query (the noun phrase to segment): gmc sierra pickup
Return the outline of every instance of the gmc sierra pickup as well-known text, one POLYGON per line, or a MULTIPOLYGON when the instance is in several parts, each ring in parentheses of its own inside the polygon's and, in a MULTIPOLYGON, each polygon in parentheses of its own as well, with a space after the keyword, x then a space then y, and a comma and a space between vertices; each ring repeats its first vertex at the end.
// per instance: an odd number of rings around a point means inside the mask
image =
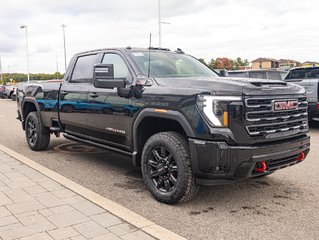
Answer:
POLYGON ((63 133, 66 138, 117 152, 131 157, 133 164, 141 167, 144 182, 151 193, 157 200, 170 204, 188 200, 196 194, 199 185, 211 185, 231 183, 241 179, 266 176, 277 170, 299 163, 304 160, 309 151, 310 141, 308 134, 307 103, 304 88, 297 85, 275 80, 222 78, 193 57, 186 54, 179 49, 175 52, 161 48, 137 49, 128 47, 124 48, 105 49, 83 52, 74 56, 62 82, 53 82, 25 83, 17 91, 18 117, 21 121, 29 147, 35 151, 47 149, 51 134, 58 136, 63 133))

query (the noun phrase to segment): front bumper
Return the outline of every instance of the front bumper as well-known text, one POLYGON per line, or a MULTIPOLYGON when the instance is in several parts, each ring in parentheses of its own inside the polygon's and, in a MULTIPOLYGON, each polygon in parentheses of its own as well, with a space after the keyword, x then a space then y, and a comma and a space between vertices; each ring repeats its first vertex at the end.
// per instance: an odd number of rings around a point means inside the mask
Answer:
POLYGON ((204 140, 189 139, 192 163, 193 173, 197 183, 201 185, 215 185, 231 183, 237 180, 254 177, 260 175, 270 173, 279 169, 299 163, 297 156, 302 152, 307 155, 310 149, 310 137, 306 135, 300 137, 291 139, 276 143, 254 146, 230 146, 224 142, 202 141, 204 140), (265 162, 267 166, 265 173, 259 173, 254 171, 257 162, 265 162))

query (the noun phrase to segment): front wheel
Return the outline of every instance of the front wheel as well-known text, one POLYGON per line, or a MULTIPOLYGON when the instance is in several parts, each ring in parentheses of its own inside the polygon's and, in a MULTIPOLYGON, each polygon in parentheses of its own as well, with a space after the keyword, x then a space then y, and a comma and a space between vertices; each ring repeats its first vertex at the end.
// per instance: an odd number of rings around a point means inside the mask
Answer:
POLYGON ((144 146, 141 165, 142 165, 142 172, 144 181, 150 192, 158 201, 169 204, 174 204, 192 199, 196 194, 198 190, 198 186, 195 182, 192 172, 189 147, 188 144, 187 139, 179 133, 175 132, 161 132, 150 137, 144 146))
POLYGON ((43 150, 47 148, 49 144, 50 140, 50 132, 48 128, 44 127, 37 113, 38 112, 30 112, 27 117, 25 123, 25 129, 26 139, 29 146, 32 150, 37 151, 43 150))

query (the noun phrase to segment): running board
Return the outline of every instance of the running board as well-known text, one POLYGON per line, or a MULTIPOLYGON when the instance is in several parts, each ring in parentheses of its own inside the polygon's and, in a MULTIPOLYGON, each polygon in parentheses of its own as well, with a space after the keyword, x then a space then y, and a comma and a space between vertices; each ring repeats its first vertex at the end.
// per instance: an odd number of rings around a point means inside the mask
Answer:
POLYGON ((68 139, 71 140, 82 143, 95 146, 96 147, 101 148, 107 150, 113 151, 119 153, 129 156, 134 157, 135 153, 133 153, 120 149, 106 145, 98 143, 85 139, 84 139, 71 135, 65 133, 63 136, 68 139))

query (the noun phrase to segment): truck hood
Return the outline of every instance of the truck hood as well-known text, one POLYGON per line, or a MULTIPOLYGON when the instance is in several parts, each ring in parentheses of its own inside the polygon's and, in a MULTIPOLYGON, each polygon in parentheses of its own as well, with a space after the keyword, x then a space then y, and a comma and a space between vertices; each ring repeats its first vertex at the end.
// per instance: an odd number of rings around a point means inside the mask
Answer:
POLYGON ((159 86, 164 86, 176 88, 195 89, 199 90, 202 92, 209 92, 215 95, 279 95, 304 94, 305 92, 304 88, 297 85, 278 80, 259 79, 239 78, 217 77, 219 78, 156 78, 156 82, 157 82, 159 86))

